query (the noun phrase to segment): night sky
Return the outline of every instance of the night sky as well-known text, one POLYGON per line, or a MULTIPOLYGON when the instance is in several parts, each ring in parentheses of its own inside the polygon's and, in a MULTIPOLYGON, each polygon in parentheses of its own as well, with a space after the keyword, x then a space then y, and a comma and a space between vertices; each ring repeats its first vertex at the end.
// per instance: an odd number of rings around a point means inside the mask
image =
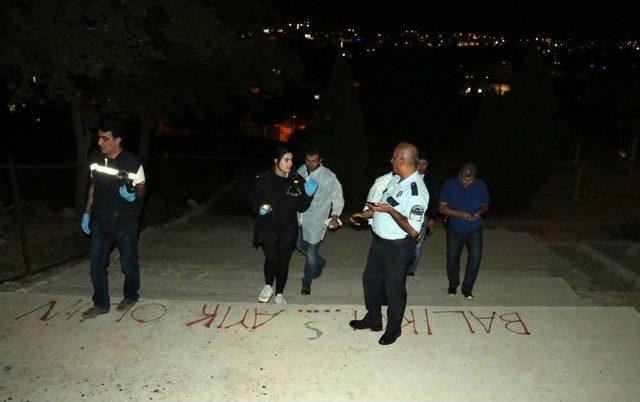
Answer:
POLYGON ((537 34, 544 33, 565 37, 595 38, 612 39, 629 39, 637 37, 640 30, 637 15, 631 11, 634 2, 627 0, 606 1, 602 0, 538 0, 534 1, 508 0, 489 1, 485 0, 273 0, 276 5, 288 19, 309 19, 316 24, 325 27, 342 27, 353 24, 365 30, 383 30, 411 28, 419 28, 437 31, 475 30, 490 33, 521 34, 537 34))

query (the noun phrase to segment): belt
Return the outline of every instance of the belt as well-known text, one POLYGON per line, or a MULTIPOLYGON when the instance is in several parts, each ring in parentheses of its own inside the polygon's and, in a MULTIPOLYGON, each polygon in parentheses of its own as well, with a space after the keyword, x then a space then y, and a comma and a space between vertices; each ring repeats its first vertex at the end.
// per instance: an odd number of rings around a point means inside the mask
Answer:
POLYGON ((381 237, 374 232, 372 230, 373 240, 387 243, 391 243, 400 244, 407 241, 407 239, 409 239, 414 240, 410 238, 412 237, 406 236, 401 239, 386 239, 381 237))

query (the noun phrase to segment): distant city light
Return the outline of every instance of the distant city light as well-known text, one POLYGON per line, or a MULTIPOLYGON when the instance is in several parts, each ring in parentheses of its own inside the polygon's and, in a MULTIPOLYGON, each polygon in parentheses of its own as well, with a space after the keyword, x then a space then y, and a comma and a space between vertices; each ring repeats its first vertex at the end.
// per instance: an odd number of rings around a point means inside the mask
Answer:
POLYGON ((36 76, 33 76, 32 79, 33 79, 33 83, 36 83, 37 79, 36 76))
POLYGON ((7 105, 7 106, 10 113, 15 113, 17 108, 15 104, 11 104, 7 105))
POLYGON ((477 91, 478 94, 481 94, 483 92, 481 88, 478 88, 477 91))
POLYGON ((320 99, 320 95, 319 94, 315 94, 314 97, 315 100, 319 100, 320 99))
POLYGON ((471 91, 471 87, 467 87, 465 90, 465 94, 469 94, 471 91))

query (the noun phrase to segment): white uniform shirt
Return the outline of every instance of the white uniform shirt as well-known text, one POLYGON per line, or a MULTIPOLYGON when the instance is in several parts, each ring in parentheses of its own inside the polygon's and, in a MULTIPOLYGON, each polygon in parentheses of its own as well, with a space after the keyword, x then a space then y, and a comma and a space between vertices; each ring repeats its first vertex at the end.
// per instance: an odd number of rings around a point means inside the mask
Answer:
MULTIPOLYGON (((394 175, 393 171, 379 177, 375 179, 374 183, 370 190, 366 199, 368 202, 372 202, 376 203, 382 201, 382 196, 387 187, 394 175)), ((365 204, 365 210, 369 209, 365 204)))
MULTIPOLYGON (((382 196, 387 187, 394 175, 393 171, 390 172, 375 179, 374 183, 370 189, 366 199, 366 201, 376 203, 382 201, 382 196)), ((368 205, 365 204, 363 210, 367 211, 366 210, 370 209, 368 205)), ((370 226, 372 223, 372 218, 368 218, 368 222, 370 226)))
MULTIPOLYGON (((429 195, 424 181, 420 179, 417 171, 401 181, 399 176, 394 176, 384 192, 380 202, 389 204, 401 214, 407 218, 410 225, 418 232, 420 232, 423 222, 429 199, 429 195)), ((405 238, 407 234, 395 221, 390 214, 383 212, 374 212, 372 226, 373 231, 379 236, 384 239, 393 240, 405 238)))
POLYGON ((321 165, 309 175, 308 171, 306 166, 301 166, 297 172, 306 180, 314 180, 318 183, 318 188, 316 192, 309 208, 304 213, 298 213, 298 222, 301 227, 304 240, 311 244, 317 244, 324 238, 327 228, 325 222, 330 213, 339 216, 342 212, 344 205, 342 187, 335 174, 329 169, 321 165))

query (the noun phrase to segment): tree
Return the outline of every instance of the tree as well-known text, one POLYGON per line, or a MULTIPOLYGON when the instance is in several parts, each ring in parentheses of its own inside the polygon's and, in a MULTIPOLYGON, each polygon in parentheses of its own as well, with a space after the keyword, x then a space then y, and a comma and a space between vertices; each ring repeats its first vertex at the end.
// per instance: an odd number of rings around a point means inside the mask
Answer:
POLYGON ((544 63, 533 49, 526 53, 522 70, 514 82, 512 91, 503 97, 492 93, 481 103, 476 122, 472 131, 470 158, 478 163, 482 175, 486 180, 492 194, 492 204, 496 209, 505 212, 521 212, 528 209, 532 198, 546 181, 555 167, 555 159, 562 148, 563 139, 561 126, 556 119, 556 102, 552 79, 544 63))
POLYGON ((368 152, 368 140, 365 134, 362 113, 358 99, 358 94, 354 86, 354 81, 350 67, 341 56, 337 56, 334 63, 332 75, 327 89, 321 94, 320 105, 317 113, 310 123, 310 135, 305 145, 319 148, 324 160, 338 176, 345 192, 345 200, 352 205, 362 203, 368 184, 361 180, 365 175, 368 152))
POLYGON ((104 86, 105 82, 138 74, 144 61, 161 59, 163 55, 152 44, 150 38, 144 30, 145 6, 140 2, 88 2, 70 0, 66 1, 42 1, 16 2, 6 11, 8 15, 3 26, 1 49, 11 74, 9 88, 15 100, 29 100, 38 91, 45 92, 48 102, 65 105, 69 113, 76 144, 76 161, 78 165, 76 180, 75 209, 79 211, 83 210, 87 185, 87 154, 93 132, 89 127, 94 127, 99 116, 109 103, 109 95, 104 86))
POLYGON ((603 71, 589 75, 586 84, 585 105, 604 111, 611 120, 609 131, 601 136, 610 140, 612 132, 616 132, 629 138, 629 158, 627 168, 630 174, 634 169, 636 163, 640 133, 640 100, 638 96, 640 89, 640 79, 634 66, 626 61, 608 62, 607 71, 603 71))
POLYGON ((116 89, 119 107, 122 113, 135 117, 140 121, 141 130, 138 155, 143 159, 148 155, 150 129, 156 121, 179 121, 185 114, 190 113, 200 118, 215 119, 238 113, 257 100, 248 88, 258 85, 263 93, 279 95, 288 81, 297 79, 301 74, 301 64, 294 54, 277 43, 265 41, 262 35, 248 35, 251 26, 258 24, 256 20, 262 5, 256 4, 238 9, 240 5, 228 0, 220 0, 211 5, 207 2, 177 1, 156 2, 149 10, 146 26, 157 47, 163 52, 164 58, 160 60, 151 60, 144 65, 140 75, 130 77, 125 81, 112 82, 112 87, 116 89))
MULTIPOLYGON (((288 79, 299 74, 299 64, 291 52, 252 36, 243 41, 240 34, 220 21, 215 8, 205 1, 172 0, 129 2, 124 1, 88 2, 77 0, 36 0, 15 3, 5 10, 7 23, 1 26, 0 50, 5 57, 3 63, 10 79, 9 89, 14 99, 29 100, 37 92, 44 91, 48 102, 63 105, 69 112, 76 144, 76 161, 78 166, 75 195, 75 209, 83 210, 88 179, 86 168, 88 148, 99 117, 106 113, 139 119, 141 127, 139 153, 144 158, 147 153, 151 127, 156 120, 178 118, 188 112, 201 116, 214 116, 229 113, 235 106, 251 100, 248 89, 251 84, 257 83, 276 94, 288 79)), ((230 2, 219 0, 216 5, 228 4, 225 10, 229 19, 233 9, 230 2)))

